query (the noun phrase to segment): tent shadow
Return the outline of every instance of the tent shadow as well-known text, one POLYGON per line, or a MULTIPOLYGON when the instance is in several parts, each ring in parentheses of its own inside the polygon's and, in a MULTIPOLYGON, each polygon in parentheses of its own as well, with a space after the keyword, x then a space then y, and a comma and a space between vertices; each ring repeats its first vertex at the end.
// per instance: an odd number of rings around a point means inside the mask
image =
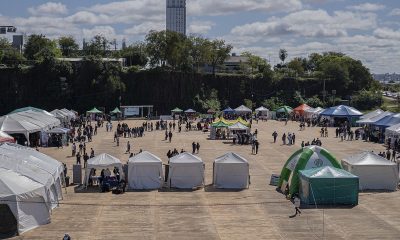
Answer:
POLYGON ((200 187, 189 189, 185 189, 171 188, 165 187, 157 190, 159 191, 157 192, 194 192, 202 189, 204 187, 200 187))
POLYGON ((126 189, 125 193, 126 192, 155 192, 160 190, 158 189, 126 189))
POLYGON ((99 186, 88 186, 87 188, 83 185, 79 185, 74 187, 74 193, 101 193, 100 188, 99 190, 99 186))
POLYGON ((381 189, 383 190, 359 190, 359 193, 371 195, 370 194, 388 193, 393 193, 397 191, 398 190, 390 191, 392 190, 387 190, 381 189))
MULTIPOLYGON (((352 209, 358 205, 319 205, 318 204, 317 209, 321 210, 322 209, 352 209)), ((301 204, 301 209, 316 209, 316 207, 315 205, 311 205, 301 204)))
POLYGON ((237 188, 239 189, 227 188, 216 188, 211 184, 204 186, 204 191, 207 192, 239 192, 247 190, 248 189, 243 189, 237 188))

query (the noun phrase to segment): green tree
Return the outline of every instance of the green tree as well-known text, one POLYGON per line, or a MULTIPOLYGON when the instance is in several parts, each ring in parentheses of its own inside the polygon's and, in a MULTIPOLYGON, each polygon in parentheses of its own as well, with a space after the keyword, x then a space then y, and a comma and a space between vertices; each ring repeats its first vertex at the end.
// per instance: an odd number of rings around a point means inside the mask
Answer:
POLYGON ((313 97, 309 98, 308 97, 305 101, 305 103, 311 107, 315 108, 318 107, 324 107, 324 104, 318 96, 319 95, 314 95, 313 97))
POLYGON ((262 102, 262 105, 269 109, 273 111, 277 110, 278 108, 284 105, 283 101, 280 98, 276 97, 272 97, 267 99, 262 102))
POLYGON ((304 73, 303 60, 300 58, 295 58, 291 60, 288 64, 288 68, 295 72, 298 75, 303 75, 304 73))
POLYGON ((189 39, 191 45, 190 54, 193 64, 194 67, 196 72, 199 72, 200 66, 204 66, 206 64, 210 57, 210 46, 211 44, 209 40, 201 37, 195 36, 190 36, 189 39))
POLYGON ((84 50, 85 55, 89 56, 89 55, 106 57, 107 56, 107 52, 110 48, 110 41, 106 39, 106 37, 102 35, 95 35, 92 40, 84 46, 83 50, 84 50))
POLYGON ((215 89, 207 90, 202 87, 200 93, 195 96, 194 99, 194 103, 202 108, 203 111, 207 111, 208 109, 212 109, 216 111, 219 111, 221 108, 221 103, 218 97, 218 91, 215 89))
POLYGON ((1 64, 5 64, 11 66, 15 66, 24 62, 26 60, 25 59, 21 54, 19 51, 12 47, 8 39, 4 38, 0 38, 0 62, 1 64))
POLYGON ((148 61, 147 58, 146 47, 144 43, 140 42, 136 43, 135 43, 124 49, 121 49, 116 56, 121 57, 126 59, 126 65, 129 66, 138 66, 145 67, 148 61))
POLYGON ((233 47, 231 45, 227 44, 226 44, 224 40, 214 40, 210 42, 210 55, 209 62, 208 62, 212 67, 212 72, 215 77, 215 75, 217 66, 223 64, 230 54, 231 51, 233 47))
POLYGON ((42 61, 45 56, 50 54, 54 56, 55 57, 61 57, 61 51, 57 48, 57 44, 56 41, 53 41, 47 38, 43 35, 40 35, 34 34, 29 36, 26 44, 25 45, 24 56, 29 60, 37 60, 42 61))
POLYGON ((66 57, 70 57, 75 55, 76 51, 80 50, 79 49, 79 45, 76 42, 74 38, 71 36, 63 36, 58 39, 58 44, 62 53, 63 56, 66 57))
POLYGON ((249 52, 244 52, 240 55, 243 56, 244 56, 248 58, 248 61, 245 65, 246 70, 247 68, 251 69, 251 74, 262 73, 268 68, 270 69, 270 67, 266 60, 260 57, 249 52))
POLYGON ((285 49, 280 49, 279 52, 279 59, 281 60, 282 64, 283 65, 285 61, 285 60, 288 56, 287 50, 285 49))

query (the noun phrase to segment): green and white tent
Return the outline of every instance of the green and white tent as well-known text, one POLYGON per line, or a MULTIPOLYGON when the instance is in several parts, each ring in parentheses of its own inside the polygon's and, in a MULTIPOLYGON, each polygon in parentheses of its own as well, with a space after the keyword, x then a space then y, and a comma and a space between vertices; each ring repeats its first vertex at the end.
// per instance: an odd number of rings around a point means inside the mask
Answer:
POLYGON ((280 179, 278 185, 280 188, 284 185, 289 184, 289 193, 291 197, 294 194, 299 192, 299 171, 302 170, 317 168, 327 166, 331 166, 337 168, 342 169, 340 162, 331 154, 325 149, 319 146, 313 146, 315 145, 306 147, 297 151, 287 160, 281 172, 280 179))
POLYGON ((121 114, 122 113, 117 106, 113 111, 109 112, 112 114, 121 114))
POLYGON ((92 114, 99 114, 103 112, 99 110, 95 107, 94 108, 88 111, 87 112, 87 113, 92 114))
POLYGON ((358 205, 358 192, 359 178, 356 176, 342 169, 333 168, 333 167, 327 166, 318 168, 300 171, 300 197, 302 202, 306 204, 329 205, 358 205))

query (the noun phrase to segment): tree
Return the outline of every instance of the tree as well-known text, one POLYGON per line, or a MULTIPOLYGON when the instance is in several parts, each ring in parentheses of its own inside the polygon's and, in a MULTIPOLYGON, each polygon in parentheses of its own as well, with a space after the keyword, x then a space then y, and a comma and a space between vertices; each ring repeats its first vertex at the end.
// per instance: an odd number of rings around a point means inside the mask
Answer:
POLYGON ((105 57, 107 56, 107 52, 110 48, 110 41, 107 40, 105 36, 101 35, 97 35, 93 37, 93 38, 83 49, 85 53, 85 55, 101 56, 105 57))
POLYGON ((271 98, 264 100, 262 104, 267 108, 273 111, 277 110, 280 106, 284 105, 283 101, 280 98, 276 97, 271 97, 271 98))
POLYGON ((282 62, 282 66, 284 64, 285 60, 286 59, 288 55, 287 50, 283 49, 280 49, 279 52, 279 58, 282 62))
POLYGON ((248 58, 248 62, 246 64, 245 62, 245 67, 251 69, 251 74, 259 73, 263 73, 266 69, 266 68, 270 68, 270 67, 266 60, 260 57, 249 52, 244 52, 240 55, 243 56, 244 56, 248 58))
POLYGON ((71 36, 63 36, 65 37, 60 37, 58 40, 58 44, 64 57, 70 57, 74 55, 77 50, 79 50, 79 46, 76 42, 74 38, 71 36))
POLYGON ((291 60, 288 64, 288 68, 292 70, 298 75, 302 75, 304 74, 303 61, 301 58, 295 58, 291 60))
POLYGON ((25 45, 24 56, 29 60, 42 60, 44 56, 43 55, 51 54, 55 57, 61 57, 61 51, 57 48, 57 44, 56 41, 53 41, 47 38, 43 35, 40 35, 34 34, 29 36, 26 44, 25 45))
POLYGON ((233 47, 229 44, 225 44, 225 40, 214 40, 210 42, 210 54, 209 63, 212 67, 212 72, 215 77, 216 67, 219 65, 224 63, 224 62, 228 57, 233 47))
POLYGON ((129 66, 137 66, 144 67, 146 66, 148 61, 147 57, 146 48, 145 44, 143 42, 139 42, 131 45, 130 46, 120 50, 116 56, 118 57, 122 57, 126 59, 126 65, 129 66))
POLYGON ((219 111, 221 107, 221 104, 219 99, 218 98, 218 91, 215 89, 207 90, 202 87, 199 94, 196 95, 194 99, 194 103, 200 106, 203 110, 203 111, 207 111, 208 109, 212 109, 216 111, 219 111))
POLYGON ((211 45, 209 40, 201 37, 195 36, 190 36, 189 39, 191 46, 190 55, 193 62, 193 66, 194 66, 196 72, 199 72, 200 66, 204 66, 207 62, 210 57, 210 48, 209 46, 211 45))
POLYGON ((24 58, 17 49, 13 48, 7 38, 0 38, 0 63, 8 65, 15 66, 22 63, 22 62, 26 60, 24 58))

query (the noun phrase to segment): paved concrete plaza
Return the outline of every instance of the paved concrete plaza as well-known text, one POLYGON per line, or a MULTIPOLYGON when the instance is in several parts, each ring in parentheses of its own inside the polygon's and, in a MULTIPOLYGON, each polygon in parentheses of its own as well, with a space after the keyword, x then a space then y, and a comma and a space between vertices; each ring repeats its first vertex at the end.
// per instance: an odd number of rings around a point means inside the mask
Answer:
MULTIPOLYGON (((143 138, 129 139, 133 146, 133 152, 138 152, 140 148, 154 153, 167 162, 166 151, 175 148, 191 151, 191 143, 195 141, 201 144, 200 155, 206 165, 206 185, 212 183, 212 163, 215 158, 229 151, 237 152, 249 160, 250 165, 251 185, 249 189, 240 191, 218 191, 209 186, 195 191, 162 190, 148 191, 134 191, 119 195, 108 193, 74 191, 76 186, 68 187, 59 208, 55 209, 51 216, 51 223, 37 228, 13 239, 34 239, 47 240, 61 239, 64 233, 69 233, 73 239, 118 239, 222 239, 226 240, 243 239, 394 239, 400 238, 400 219, 397 212, 400 208, 400 192, 372 192, 360 193, 359 205, 352 208, 304 209, 301 216, 290 218, 294 211, 293 204, 268 184, 272 173, 279 173, 284 163, 295 150, 299 149, 302 140, 310 141, 319 135, 319 128, 308 128, 304 131, 300 131, 297 123, 289 122, 286 127, 283 122, 271 121, 253 124, 253 130, 258 129, 258 138, 260 142, 260 150, 258 155, 251 155, 251 146, 237 146, 225 141, 207 140, 208 134, 200 132, 175 132, 171 143, 164 141, 164 131, 146 132, 143 138), (282 146, 280 141, 273 145, 271 133, 275 130, 279 133, 278 141, 284 132, 296 132, 296 146, 282 146)), ((354 141, 341 142, 334 136, 334 128, 329 128, 330 138, 322 138, 323 146, 334 154, 338 159, 365 150, 384 151, 383 145, 354 141)), ((105 152, 120 158, 123 163, 127 162, 128 156, 125 152, 127 139, 121 138, 119 148, 113 141, 113 133, 105 131, 102 127, 87 148, 89 152, 92 146, 97 154, 105 152)), ((75 158, 70 158, 71 146, 63 149, 49 148, 41 151, 67 164, 70 175, 75 158)), ((128 120, 129 126, 139 126, 143 121, 128 120)))

